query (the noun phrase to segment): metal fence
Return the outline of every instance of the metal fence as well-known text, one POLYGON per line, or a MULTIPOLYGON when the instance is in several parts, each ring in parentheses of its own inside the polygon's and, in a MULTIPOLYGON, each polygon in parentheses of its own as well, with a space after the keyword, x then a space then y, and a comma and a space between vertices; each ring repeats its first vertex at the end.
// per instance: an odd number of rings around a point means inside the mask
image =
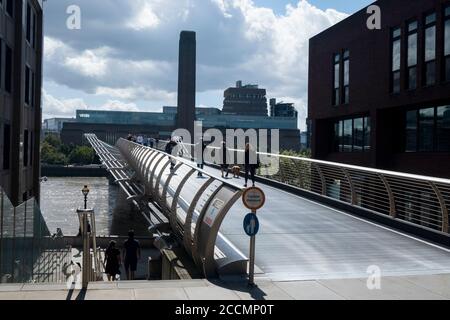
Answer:
POLYGON ((16 207, 12 205, 5 192, 0 187, 0 283, 54 282, 61 282, 65 281, 64 272, 64 267, 70 263, 71 249, 64 244, 64 240, 61 237, 51 236, 38 206, 36 202, 33 198, 16 207))
MULTIPOLYGON (((409 223, 438 232, 449 234, 450 186, 450 179, 431 177, 369 168, 285 155, 257 152, 258 156, 267 158, 263 163, 267 163, 269 158, 272 165, 262 166, 257 170, 257 175, 299 189, 349 204, 353 206, 409 223)), ((182 143, 182 156, 187 159, 194 160, 194 145, 182 143)), ((243 150, 231 149, 228 151, 233 153, 233 159, 242 159, 243 150)), ((167 142, 159 142, 158 148, 163 149, 167 142)))

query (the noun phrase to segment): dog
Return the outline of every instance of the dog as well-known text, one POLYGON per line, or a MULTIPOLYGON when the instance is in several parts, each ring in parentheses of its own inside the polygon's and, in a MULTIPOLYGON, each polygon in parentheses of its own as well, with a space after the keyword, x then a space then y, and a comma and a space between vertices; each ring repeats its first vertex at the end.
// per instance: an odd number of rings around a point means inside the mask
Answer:
POLYGON ((236 166, 238 165, 234 166, 231 169, 234 178, 239 178, 240 173, 241 169, 240 166, 236 166))

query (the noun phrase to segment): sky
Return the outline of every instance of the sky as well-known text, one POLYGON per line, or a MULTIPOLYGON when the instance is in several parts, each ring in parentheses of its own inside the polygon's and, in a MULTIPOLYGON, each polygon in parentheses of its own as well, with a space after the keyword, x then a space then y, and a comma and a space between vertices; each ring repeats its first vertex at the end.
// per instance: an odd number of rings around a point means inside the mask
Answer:
POLYGON ((74 117, 76 109, 160 112, 163 106, 175 106, 177 98, 178 60, 178 43, 180 30, 192 30, 197 32, 197 107, 222 107, 224 90, 240 79, 245 83, 258 84, 267 90, 267 98, 276 98, 280 101, 293 102, 299 112, 299 127, 304 130, 307 111, 308 39, 373 2, 364 0, 145 0, 47 0, 44 4, 44 58, 43 117, 74 117), (66 26, 69 15, 66 8, 76 4, 80 9, 80 29, 71 29, 66 26))

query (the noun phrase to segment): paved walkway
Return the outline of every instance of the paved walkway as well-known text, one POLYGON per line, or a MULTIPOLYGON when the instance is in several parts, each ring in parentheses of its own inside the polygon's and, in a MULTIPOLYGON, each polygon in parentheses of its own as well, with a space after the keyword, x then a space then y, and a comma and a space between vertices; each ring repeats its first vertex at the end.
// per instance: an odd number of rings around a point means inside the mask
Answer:
POLYGON ((450 300, 450 275, 431 275, 429 276, 389 277, 381 277, 381 290, 368 290, 366 279, 318 280, 277 282, 261 279, 257 279, 257 287, 249 289, 244 282, 212 282, 205 280, 167 281, 140 281, 109 283, 91 283, 86 293, 78 290, 68 291, 65 285, 0 285, 0 300, 145 300, 375 300, 379 299, 394 300, 450 300))

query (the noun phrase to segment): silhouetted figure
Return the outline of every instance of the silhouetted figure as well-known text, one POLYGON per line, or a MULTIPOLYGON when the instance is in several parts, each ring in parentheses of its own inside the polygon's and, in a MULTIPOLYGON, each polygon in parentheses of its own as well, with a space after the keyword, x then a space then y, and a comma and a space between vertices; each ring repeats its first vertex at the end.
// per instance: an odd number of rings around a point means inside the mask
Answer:
POLYGON ((128 233, 128 239, 124 242, 123 249, 123 255, 124 265, 128 280, 134 280, 136 269, 137 271, 137 263, 141 256, 141 252, 140 245, 138 241, 134 239, 134 231, 130 230, 128 233))
POLYGON ((221 167, 221 172, 222 178, 227 177, 228 177, 229 173, 229 166, 227 162, 229 160, 227 160, 229 152, 225 141, 222 141, 222 145, 220 150, 221 160, 222 160, 221 167), (224 175, 224 170, 226 173, 225 177, 224 175))
POLYGON ((245 182, 244 187, 247 187, 248 179, 250 174, 252 182, 252 185, 255 186, 255 177, 256 169, 257 169, 259 165, 258 164, 257 155, 252 146, 248 143, 247 142, 245 149, 245 182))
POLYGON ((105 258, 104 262, 105 272, 108 278, 108 281, 115 281, 116 277, 116 276, 120 274, 120 267, 121 261, 120 252, 116 247, 116 242, 114 241, 110 241, 109 245, 105 252, 105 258))
MULTIPOLYGON (((200 151, 201 149, 201 155, 198 155, 197 160, 197 166, 198 168, 203 170, 204 166, 204 152, 206 148, 206 144, 203 139, 204 138, 200 138, 200 140, 197 145, 199 149, 196 149, 200 151)), ((200 172, 198 172, 197 176, 200 177, 201 177, 204 175, 200 172)))
POLYGON ((176 162, 174 158, 174 153, 173 149, 177 146, 177 143, 172 139, 166 144, 165 151, 168 154, 173 156, 168 158, 170 159, 170 170, 173 170, 175 166, 176 162))

